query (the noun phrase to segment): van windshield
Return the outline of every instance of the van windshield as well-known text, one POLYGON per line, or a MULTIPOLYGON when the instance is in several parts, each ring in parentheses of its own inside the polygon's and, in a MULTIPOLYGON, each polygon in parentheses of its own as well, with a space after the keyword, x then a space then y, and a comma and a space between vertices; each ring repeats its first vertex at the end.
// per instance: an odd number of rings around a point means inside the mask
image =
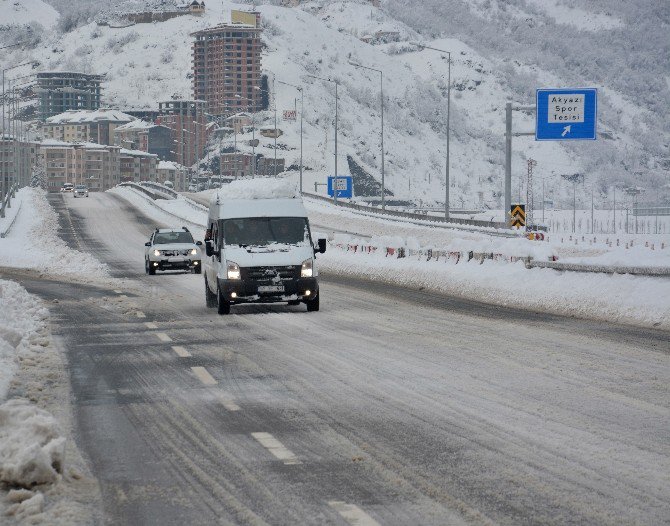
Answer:
POLYGON ((243 246, 266 246, 274 243, 295 245, 310 242, 310 234, 307 219, 303 217, 281 217, 277 218, 240 218, 221 220, 224 244, 243 246))

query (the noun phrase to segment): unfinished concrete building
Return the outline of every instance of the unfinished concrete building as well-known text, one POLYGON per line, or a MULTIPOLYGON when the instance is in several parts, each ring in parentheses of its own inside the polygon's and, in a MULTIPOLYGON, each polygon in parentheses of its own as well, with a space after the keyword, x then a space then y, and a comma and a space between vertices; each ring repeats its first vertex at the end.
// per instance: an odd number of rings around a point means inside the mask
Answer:
POLYGON ((76 72, 39 72, 37 76, 37 82, 36 93, 39 99, 39 119, 44 122, 49 117, 60 114, 69 110, 96 110, 100 108, 103 76, 76 72))

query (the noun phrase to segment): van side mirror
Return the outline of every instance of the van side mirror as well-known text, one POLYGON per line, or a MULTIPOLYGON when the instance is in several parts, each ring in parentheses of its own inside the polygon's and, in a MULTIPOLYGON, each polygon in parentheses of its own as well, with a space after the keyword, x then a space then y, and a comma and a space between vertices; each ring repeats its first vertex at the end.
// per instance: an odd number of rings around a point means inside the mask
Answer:
POLYGON ((209 240, 205 242, 205 251, 207 256, 210 257, 214 255, 213 241, 209 240))
POLYGON ((323 238, 319 238, 321 239, 318 239, 318 248, 315 252, 321 253, 325 253, 326 251, 327 244, 327 240, 323 238))
POLYGON ((150 247, 151 246, 151 242, 146 242, 145 245, 146 247, 150 247))

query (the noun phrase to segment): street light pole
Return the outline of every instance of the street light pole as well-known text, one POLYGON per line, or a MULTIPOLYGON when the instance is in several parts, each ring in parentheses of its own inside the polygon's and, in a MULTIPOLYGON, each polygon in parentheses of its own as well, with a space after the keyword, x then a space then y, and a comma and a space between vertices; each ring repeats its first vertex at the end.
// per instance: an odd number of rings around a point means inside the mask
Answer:
POLYGON ((432 47, 416 42, 410 42, 411 44, 423 49, 428 49, 448 54, 448 87, 447 116, 447 132, 446 151, 445 200, 445 219, 449 219, 449 214, 450 210, 449 205, 450 163, 450 105, 451 95, 450 97, 451 89, 451 52, 444 50, 432 47))
POLYGON ((384 104, 383 81, 383 74, 382 70, 369 67, 349 61, 349 64, 359 68, 365 69, 376 72, 380 74, 380 86, 381 108, 381 198, 382 210, 385 210, 385 167, 384 154, 385 156, 384 147, 384 104))
POLYGON ((328 78, 323 78, 312 75, 306 75, 309 77, 324 81, 330 82, 335 84, 335 154, 335 169, 333 185, 333 200, 336 205, 337 203, 337 198, 338 190, 337 192, 338 170, 338 90, 339 82, 328 78))
POLYGON ((300 92, 301 96, 300 128, 300 171, 299 184, 300 192, 302 195, 303 189, 303 123, 304 101, 304 90, 302 86, 298 86, 279 80, 276 82, 290 86, 296 89, 300 92))

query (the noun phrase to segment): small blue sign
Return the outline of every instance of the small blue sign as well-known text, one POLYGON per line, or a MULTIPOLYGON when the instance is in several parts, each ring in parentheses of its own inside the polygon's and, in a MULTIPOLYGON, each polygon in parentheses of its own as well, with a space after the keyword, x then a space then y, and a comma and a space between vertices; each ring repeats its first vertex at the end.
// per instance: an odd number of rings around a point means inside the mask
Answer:
POLYGON ((536 140, 596 140, 597 104, 597 88, 567 88, 565 89, 537 89, 536 94, 537 113, 536 124, 536 140))
MULTIPOLYGON (((337 198, 353 198, 353 178, 350 176, 337 176, 337 198)), ((335 176, 328 176, 328 195, 332 198, 334 195, 334 186, 335 176)))

